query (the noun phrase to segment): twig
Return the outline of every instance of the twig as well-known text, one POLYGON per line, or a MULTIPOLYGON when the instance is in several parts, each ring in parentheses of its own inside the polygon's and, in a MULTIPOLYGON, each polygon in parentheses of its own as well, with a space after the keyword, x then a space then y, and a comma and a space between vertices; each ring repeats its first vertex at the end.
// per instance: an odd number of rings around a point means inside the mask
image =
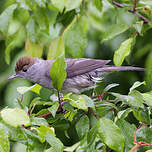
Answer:
POLYGON ((38 118, 43 117, 45 117, 51 114, 51 112, 48 112, 37 116, 38 118))
POLYGON ((96 119, 99 119, 99 115, 98 117, 91 108, 92 107, 88 107, 88 110, 91 112, 94 117, 96 117, 96 119))
MULTIPOLYGON (((144 23, 149 23, 150 21, 142 15, 140 14, 136 11, 136 6, 137 2, 138 1, 134 0, 133 10, 128 10, 128 12, 132 13, 139 17, 140 19, 144 21, 144 23)), ((112 3, 116 6, 120 8, 124 8, 125 6, 124 5, 114 1, 115 0, 112 0, 112 3)))

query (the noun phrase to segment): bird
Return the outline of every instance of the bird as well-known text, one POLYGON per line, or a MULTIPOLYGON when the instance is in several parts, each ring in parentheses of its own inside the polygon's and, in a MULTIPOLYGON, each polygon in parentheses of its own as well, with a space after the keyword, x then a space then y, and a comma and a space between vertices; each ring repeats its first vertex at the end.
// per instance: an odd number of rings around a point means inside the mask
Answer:
MULTIPOLYGON (((77 94, 80 94, 85 91, 96 87, 96 83, 103 79, 105 74, 116 71, 144 71, 144 68, 129 66, 116 66, 106 65, 111 61, 109 60, 105 60, 86 58, 78 58, 74 59, 70 58, 65 58, 65 61, 67 65, 66 70, 67 75, 62 87, 61 92, 69 93, 70 92, 77 94)), ((45 60, 38 58, 34 57, 24 56, 19 59, 16 63, 15 70, 15 74, 11 75, 8 79, 10 80, 16 78, 22 78, 28 80, 29 80, 40 85, 45 88, 51 89, 55 89, 52 84, 52 82, 49 72, 50 74, 50 69, 55 59, 45 60)))

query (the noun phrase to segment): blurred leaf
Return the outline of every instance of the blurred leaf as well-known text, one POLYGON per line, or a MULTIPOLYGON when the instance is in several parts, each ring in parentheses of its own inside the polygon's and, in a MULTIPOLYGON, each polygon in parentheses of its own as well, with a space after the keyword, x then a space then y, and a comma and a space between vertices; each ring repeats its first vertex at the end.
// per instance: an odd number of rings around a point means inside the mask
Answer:
POLYGON ((66 9, 66 11, 70 11, 71 10, 79 7, 82 1, 83 0, 76 0, 78 1, 71 0, 73 1, 69 0, 52 0, 52 4, 57 8, 58 8, 58 9, 61 13, 65 7, 66 9))
POLYGON ((24 87, 19 87, 18 86, 17 91, 22 95, 29 91, 32 91, 38 94, 40 94, 40 89, 42 88, 39 84, 35 84, 35 85, 29 87, 23 86, 24 87))
POLYGON ((8 136, 5 131, 4 128, 0 127, 0 151, 3 152, 9 152, 10 150, 10 148, 8 136))
POLYGON ((45 7, 46 5, 47 0, 35 0, 35 1, 39 7, 45 7))
POLYGON ((93 0, 93 3, 100 12, 102 9, 102 1, 100 0, 93 0))
POLYGON ((68 97, 70 98, 66 98, 69 99, 69 103, 73 106, 78 108, 79 109, 87 110, 89 106, 90 107, 94 109, 94 103, 92 99, 85 95, 82 95, 72 94, 68 97))
POLYGON ((8 32, 7 31, 8 26, 13 14, 13 13, 17 6, 18 5, 14 4, 10 6, 3 11, 3 12, 0 16, 0 31, 4 33, 8 32))
POLYGON ((31 17, 28 22, 26 26, 27 35, 27 39, 28 38, 34 43, 36 43, 38 38, 37 37, 37 26, 33 17, 31 17))
POLYGON ((107 146, 114 150, 118 152, 123 152, 124 144, 125 140, 123 135, 119 127, 113 123, 114 122, 110 120, 103 117, 104 118, 100 118, 97 123, 97 127, 98 131, 101 141, 103 141, 106 145, 107 143, 107 146))
POLYGON ((54 118, 59 107, 59 104, 57 100, 56 102, 54 102, 52 106, 49 108, 48 109, 51 113, 54 118))
POLYGON ((136 22, 133 26, 140 35, 143 27, 143 23, 145 22, 141 21, 140 22, 136 22))
POLYGON ((146 79, 149 83, 147 84, 151 86, 152 82, 152 67, 151 69, 152 65, 152 51, 148 56, 146 60, 146 79))
POLYGON ((146 82, 144 81, 142 82, 136 81, 130 89, 130 92, 128 93, 130 93, 135 89, 140 86, 144 84, 145 86, 146 84, 146 82))
POLYGON ((78 57, 82 57, 84 53, 84 50, 87 44, 87 37, 86 33, 87 34, 83 27, 84 27, 85 24, 87 24, 85 20, 82 19, 84 18, 80 18, 78 22, 76 20, 71 23, 71 27, 70 25, 64 32, 63 38, 64 38, 65 45, 65 49, 68 54, 70 54, 70 56, 78 58, 78 57))
POLYGON ((23 27, 21 26, 17 32, 15 34, 11 35, 10 41, 7 45, 5 52, 5 60, 7 64, 10 64, 10 54, 12 50, 16 47, 18 47, 22 45, 24 43, 25 39, 25 31, 23 27))
POLYGON ((52 135, 53 136, 55 136, 54 132, 54 128, 52 126, 51 128, 46 126, 43 124, 41 124, 39 128, 36 128, 36 129, 38 133, 39 138, 40 136, 40 140, 43 144, 45 141, 45 137, 47 134, 48 133, 52 135))
POLYGON ((81 139, 88 133, 89 129, 89 120, 87 116, 85 115, 80 118, 80 119, 76 124, 76 130, 80 139, 81 139))
POLYGON ((41 43, 37 44, 32 42, 32 41, 29 40, 31 39, 27 39, 25 45, 26 55, 28 56, 41 58, 43 53, 43 45, 41 43))
POLYGON ((134 39, 132 38, 130 38, 128 39, 121 43, 121 44, 118 50, 117 51, 116 50, 114 54, 114 58, 113 61, 114 59, 114 63, 116 66, 120 66, 123 62, 126 56, 128 56, 130 53, 132 44, 134 39))
POLYGON ((49 133, 47 133, 46 137, 45 137, 47 142, 51 145, 55 152, 63 152, 63 145, 61 141, 57 138, 53 136, 49 133))
POLYGON ((30 120, 28 116, 25 112, 25 111, 22 110, 18 108, 10 109, 12 108, 5 108, 7 109, 3 109, 1 112, 2 119, 8 124, 14 127, 19 127, 17 126, 23 125, 27 126, 30 125, 30 120))
POLYGON ((47 55, 47 59, 56 59, 60 56, 64 56, 65 52, 64 43, 62 39, 62 37, 56 37, 58 38, 54 38, 53 41, 52 39, 50 44, 49 47, 48 54, 47 55))

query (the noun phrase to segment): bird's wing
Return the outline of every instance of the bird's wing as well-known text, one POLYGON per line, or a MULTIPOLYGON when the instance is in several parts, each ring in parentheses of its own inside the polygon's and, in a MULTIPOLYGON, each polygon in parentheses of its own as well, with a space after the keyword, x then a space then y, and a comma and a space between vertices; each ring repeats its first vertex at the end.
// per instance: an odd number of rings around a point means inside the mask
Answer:
POLYGON ((106 64, 110 62, 110 60, 99 60, 93 59, 82 58, 78 59, 66 59, 67 66, 66 70, 67 74, 67 78, 71 78, 78 75, 83 75, 81 74, 87 73, 98 68, 101 68, 106 64))

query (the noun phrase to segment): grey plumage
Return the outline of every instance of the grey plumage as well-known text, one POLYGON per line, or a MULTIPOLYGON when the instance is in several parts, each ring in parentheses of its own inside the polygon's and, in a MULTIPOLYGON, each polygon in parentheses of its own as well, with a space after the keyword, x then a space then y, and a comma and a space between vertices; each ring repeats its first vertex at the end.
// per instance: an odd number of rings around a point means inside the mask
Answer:
MULTIPOLYGON (((65 60, 67 64, 66 73, 67 71, 67 77, 64 83, 61 91, 66 92, 73 92, 79 94, 84 91, 92 88, 96 87, 96 82, 97 82, 102 79, 104 74, 109 72, 118 71, 130 71, 128 70, 135 71, 144 71, 144 69, 142 68, 127 66, 121 66, 119 67, 107 65, 110 61, 111 60, 101 60, 91 59, 81 58, 79 59, 67 59, 65 60)), ((44 60, 36 58, 28 57, 24 57, 19 60, 16 64, 16 74, 10 77, 10 79, 14 78, 19 77, 30 80, 31 81, 39 84, 46 88, 53 89, 52 82, 49 73, 51 67, 54 61, 55 60, 44 60), (24 73, 26 67, 27 71, 25 72, 24 73)))

